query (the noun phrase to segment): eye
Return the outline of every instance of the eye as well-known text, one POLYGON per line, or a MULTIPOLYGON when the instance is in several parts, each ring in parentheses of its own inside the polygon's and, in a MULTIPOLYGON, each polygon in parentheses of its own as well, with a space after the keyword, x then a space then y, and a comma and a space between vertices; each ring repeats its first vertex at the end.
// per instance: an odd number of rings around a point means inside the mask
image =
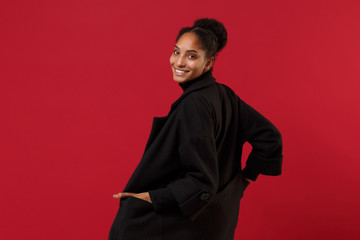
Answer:
POLYGON ((189 55, 189 58, 192 59, 196 59, 198 57, 195 55, 189 55))
POLYGON ((173 52, 174 55, 178 55, 179 53, 179 51, 175 50, 173 52))

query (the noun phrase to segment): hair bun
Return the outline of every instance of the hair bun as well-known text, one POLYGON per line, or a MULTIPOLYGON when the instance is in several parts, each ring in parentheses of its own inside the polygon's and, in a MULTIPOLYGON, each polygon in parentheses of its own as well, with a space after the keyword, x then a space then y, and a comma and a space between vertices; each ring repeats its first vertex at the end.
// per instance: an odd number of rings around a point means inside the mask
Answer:
POLYGON ((213 32, 216 36, 218 41, 218 45, 217 52, 218 52, 224 48, 227 42, 227 33, 226 29, 222 23, 215 19, 203 18, 196 20, 193 25, 193 28, 197 27, 209 30, 213 32))

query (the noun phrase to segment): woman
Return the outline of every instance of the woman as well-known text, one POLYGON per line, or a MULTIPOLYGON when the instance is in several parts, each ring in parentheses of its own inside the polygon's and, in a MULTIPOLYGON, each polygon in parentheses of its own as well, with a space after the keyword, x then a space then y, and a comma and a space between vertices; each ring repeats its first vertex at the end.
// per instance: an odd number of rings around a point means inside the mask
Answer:
POLYGON ((114 240, 142 239, 221 240, 233 239, 239 211, 239 201, 250 181, 255 181, 259 174, 270 175, 277 175, 281 174, 282 158, 282 140, 279 132, 272 123, 244 102, 228 87, 215 81, 212 75, 212 68, 217 54, 227 43, 227 33, 222 23, 214 19, 205 19, 196 20, 193 26, 181 29, 176 39, 176 44, 170 59, 173 78, 183 90, 183 94, 173 103, 167 116, 154 118, 151 132, 142 159, 122 193, 115 194, 113 198, 121 198, 119 210, 110 231, 109 239, 114 240), (253 148, 246 162, 245 169, 241 169, 242 146, 247 140, 253 148))

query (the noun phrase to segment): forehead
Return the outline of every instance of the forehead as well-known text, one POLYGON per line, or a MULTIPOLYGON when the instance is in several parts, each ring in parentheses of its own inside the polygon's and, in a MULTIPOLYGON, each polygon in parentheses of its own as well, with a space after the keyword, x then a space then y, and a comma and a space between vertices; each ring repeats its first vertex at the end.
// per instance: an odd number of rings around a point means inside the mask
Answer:
POLYGON ((196 35, 194 33, 188 32, 189 33, 184 33, 178 40, 176 43, 176 46, 183 50, 193 50, 200 51, 202 46, 200 41, 196 35))

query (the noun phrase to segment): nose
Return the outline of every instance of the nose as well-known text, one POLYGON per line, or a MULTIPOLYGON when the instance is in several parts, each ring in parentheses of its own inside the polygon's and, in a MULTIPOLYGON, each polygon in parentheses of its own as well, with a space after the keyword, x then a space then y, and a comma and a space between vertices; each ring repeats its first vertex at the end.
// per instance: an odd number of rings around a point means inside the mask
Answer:
POLYGON ((186 62, 184 57, 186 56, 178 56, 177 60, 176 61, 176 66, 180 68, 182 68, 186 66, 186 62))

